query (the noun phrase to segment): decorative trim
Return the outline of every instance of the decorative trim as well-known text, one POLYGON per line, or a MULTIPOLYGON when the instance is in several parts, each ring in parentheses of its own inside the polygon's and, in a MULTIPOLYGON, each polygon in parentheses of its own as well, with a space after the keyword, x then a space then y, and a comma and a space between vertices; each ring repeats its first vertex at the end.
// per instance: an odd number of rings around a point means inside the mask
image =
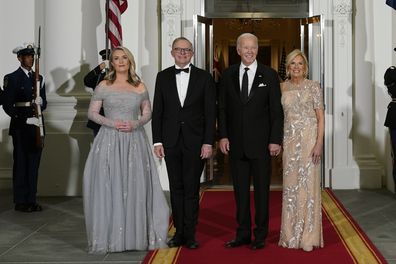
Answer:
POLYGON ((338 42, 340 46, 344 46, 345 44, 345 39, 346 31, 345 27, 346 23, 347 23, 345 19, 342 19, 338 21, 337 25, 337 29, 339 40, 339 42, 338 42))
POLYGON ((177 19, 171 18, 173 19, 168 19, 166 23, 167 25, 167 46, 170 47, 172 46, 173 39, 174 39, 176 34, 174 33, 176 32, 175 27, 176 22, 174 21, 177 19))
POLYGON ((181 6, 173 3, 171 2, 170 2, 163 6, 162 7, 162 13, 164 16, 168 16, 179 15, 181 14, 181 6))
POLYGON ((338 2, 337 0, 334 6, 334 14, 339 15, 348 15, 352 13, 352 9, 351 2, 347 0, 339 0, 338 2))

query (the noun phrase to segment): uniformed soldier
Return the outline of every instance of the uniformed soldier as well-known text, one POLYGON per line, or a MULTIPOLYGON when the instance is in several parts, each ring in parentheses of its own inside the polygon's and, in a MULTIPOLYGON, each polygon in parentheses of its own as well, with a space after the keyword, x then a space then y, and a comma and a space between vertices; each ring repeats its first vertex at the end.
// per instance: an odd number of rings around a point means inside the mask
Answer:
MULTIPOLYGON (((396 156, 395 158, 396 150, 396 67, 391 65, 386 71, 384 75, 384 83, 387 87, 388 93, 392 100, 389 104, 385 121, 384 125, 389 128, 390 137, 392 146, 393 168, 393 177, 395 185, 395 191, 396 189, 396 156)), ((395 50, 396 52, 396 47, 395 50)))
MULTIPOLYGON (((108 48, 107 51, 107 55, 106 53, 106 49, 99 51, 99 54, 102 58, 102 62, 87 74, 84 78, 84 82, 85 86, 89 87, 95 90, 96 86, 103 80, 106 74, 106 69, 108 69, 108 59, 110 54, 110 50, 108 48)), ((88 120, 87 125, 87 127, 91 128, 93 131, 95 137, 100 129, 100 125, 96 123, 91 120, 88 120)), ((104 115, 104 112, 102 107, 99 114, 104 115)))
POLYGON ((3 95, 3 110, 11 117, 9 133, 12 137, 13 143, 13 191, 15 207, 15 211, 28 212, 42 211, 42 207, 36 202, 37 185, 39 165, 42 151, 42 148, 36 144, 36 133, 39 133, 36 125, 27 124, 27 121, 31 121, 36 114, 35 105, 40 105, 42 110, 46 109, 47 102, 43 77, 39 75, 40 85, 40 97, 35 96, 34 85, 35 81, 34 78, 35 74, 32 69, 34 62, 35 47, 33 43, 25 43, 12 50, 17 56, 21 66, 15 71, 9 74, 5 75, 3 86, 4 90, 3 95))

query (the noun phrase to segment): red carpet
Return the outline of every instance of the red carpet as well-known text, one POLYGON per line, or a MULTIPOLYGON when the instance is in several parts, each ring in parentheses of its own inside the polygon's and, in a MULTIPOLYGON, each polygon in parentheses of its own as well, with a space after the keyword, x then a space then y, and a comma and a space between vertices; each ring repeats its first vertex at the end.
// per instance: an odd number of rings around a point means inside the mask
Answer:
POLYGON ((335 198, 330 190, 323 190, 322 199, 324 243, 324 248, 318 249, 308 253, 301 250, 287 249, 278 246, 281 209, 281 191, 272 191, 270 198, 270 229, 265 248, 261 250, 253 251, 247 247, 228 249, 223 246, 225 242, 234 238, 236 225, 235 218, 235 206, 233 192, 228 190, 221 190, 211 189, 203 192, 201 199, 199 220, 197 232, 197 239, 200 243, 200 248, 196 250, 181 248, 164 249, 152 251, 148 253, 143 263, 173 263, 190 264, 223 263, 253 264, 258 263, 333 263, 339 264, 346 263, 386 263, 383 257, 368 239, 350 216, 335 198))

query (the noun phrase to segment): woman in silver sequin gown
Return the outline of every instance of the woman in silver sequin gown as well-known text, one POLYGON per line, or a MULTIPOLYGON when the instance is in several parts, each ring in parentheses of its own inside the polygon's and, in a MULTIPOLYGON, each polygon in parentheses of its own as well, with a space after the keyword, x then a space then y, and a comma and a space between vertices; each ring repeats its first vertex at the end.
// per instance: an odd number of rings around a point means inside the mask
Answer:
POLYGON ((147 90, 135 72, 135 62, 132 54, 125 47, 117 47, 110 56, 110 70, 105 79, 96 88, 89 107, 88 118, 102 125, 98 134, 95 138, 85 165, 83 187, 84 209, 89 253, 97 253, 118 252, 129 250, 145 250, 166 247, 166 242, 169 219, 169 208, 160 183, 151 148, 143 126, 151 119, 151 106, 147 90), (103 104, 105 116, 98 114, 103 104))
POLYGON ((287 57, 286 65, 288 80, 281 84, 282 98, 282 104, 284 111, 283 169, 283 194, 281 227, 279 245, 288 248, 302 249, 309 252, 316 247, 323 247, 320 177, 320 161, 323 145, 324 121, 323 98, 319 83, 306 79, 308 71, 308 63, 304 54, 299 50, 294 50, 287 57))

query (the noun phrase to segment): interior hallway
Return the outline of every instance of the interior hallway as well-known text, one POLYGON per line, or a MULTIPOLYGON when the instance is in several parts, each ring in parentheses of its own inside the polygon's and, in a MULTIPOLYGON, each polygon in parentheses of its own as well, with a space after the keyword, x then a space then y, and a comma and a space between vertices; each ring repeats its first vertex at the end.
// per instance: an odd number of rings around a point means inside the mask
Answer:
MULTIPOLYGON (((91 255, 86 253, 86 239, 82 201, 81 197, 43 197, 38 199, 44 210, 38 213, 21 213, 13 210, 11 190, 0 190, 0 263, 35 263, 58 264, 62 263, 75 264, 112 263, 141 263, 147 252, 138 252, 116 253, 105 255, 91 255)), ((396 195, 386 190, 336 190, 335 194, 390 264, 396 264, 396 195)))

